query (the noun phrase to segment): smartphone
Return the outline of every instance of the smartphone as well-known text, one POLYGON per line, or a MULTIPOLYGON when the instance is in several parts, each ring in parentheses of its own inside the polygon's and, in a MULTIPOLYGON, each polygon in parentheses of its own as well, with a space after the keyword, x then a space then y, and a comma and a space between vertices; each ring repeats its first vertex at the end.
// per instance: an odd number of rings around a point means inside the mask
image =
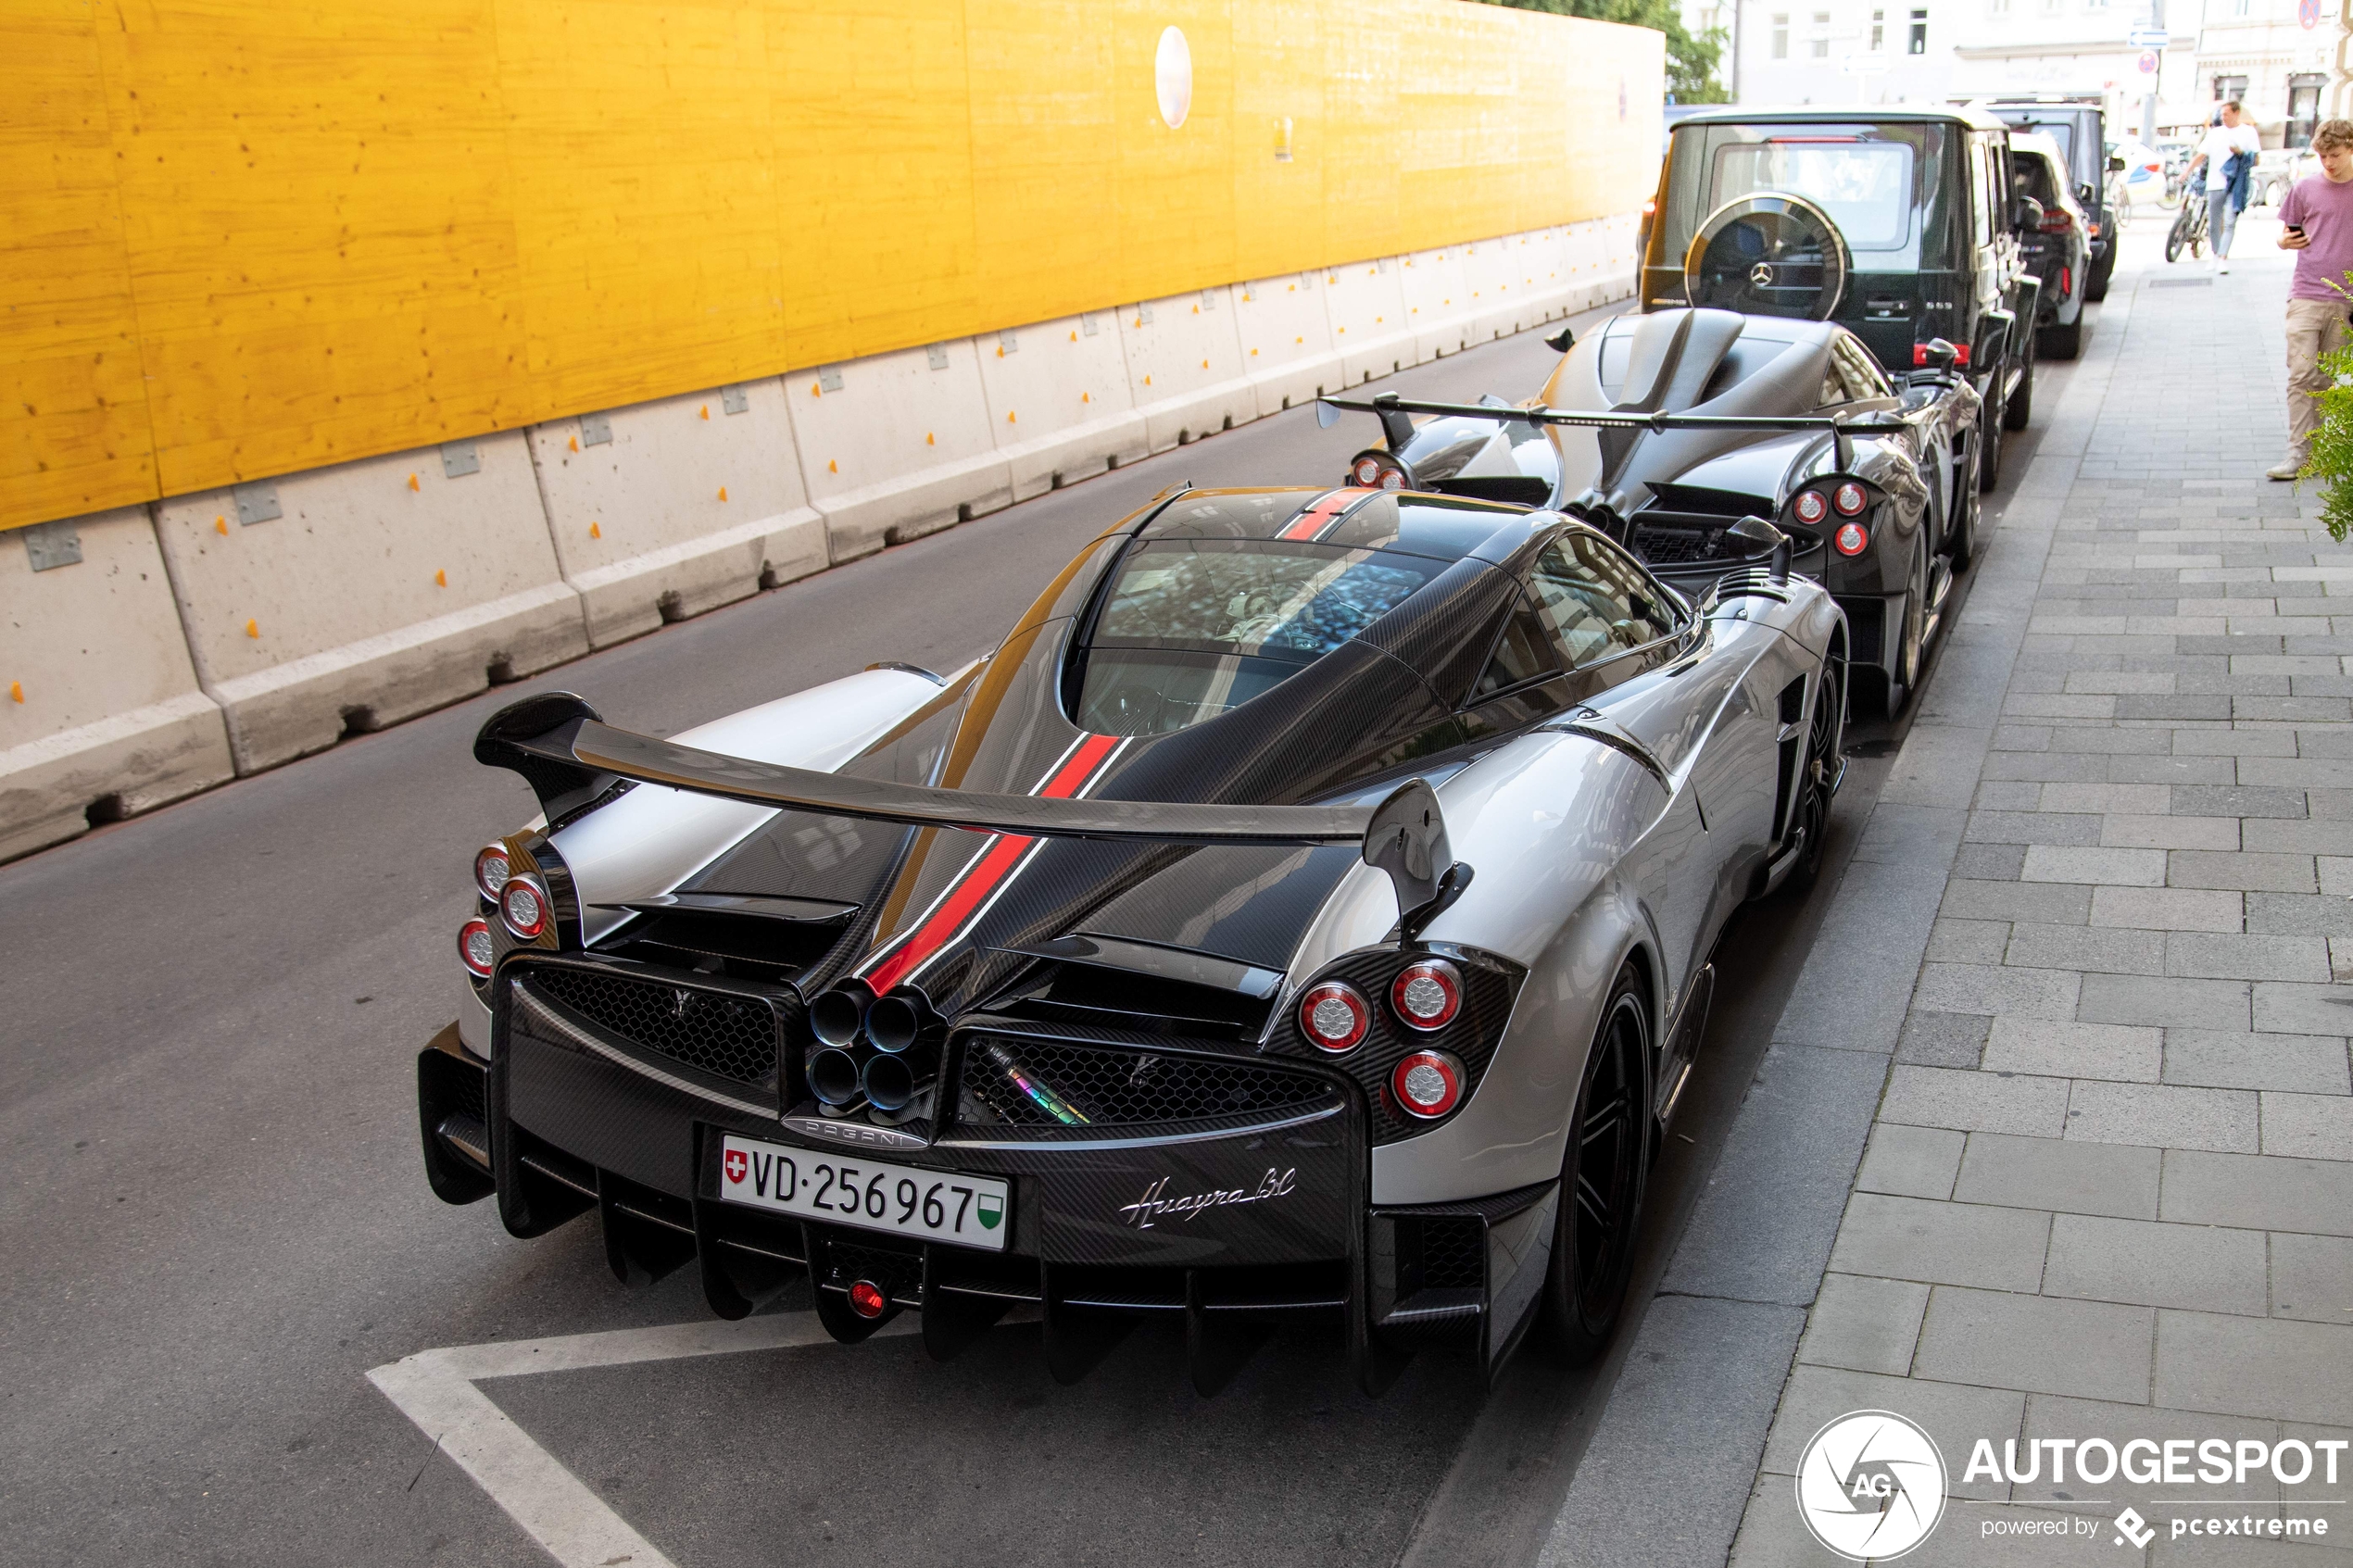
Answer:
POLYGON ((2304 228, 2299 224, 2289 224, 2284 226, 2286 232, 2299 238, 2304 238, 2304 228))

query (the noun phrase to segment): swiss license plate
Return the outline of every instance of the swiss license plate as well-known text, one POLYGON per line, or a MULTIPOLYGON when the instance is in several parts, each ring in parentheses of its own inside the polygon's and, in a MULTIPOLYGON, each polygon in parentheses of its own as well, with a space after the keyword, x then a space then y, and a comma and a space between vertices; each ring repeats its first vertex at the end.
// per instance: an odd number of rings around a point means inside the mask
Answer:
POLYGON ((726 1200, 804 1218, 990 1250, 1003 1250, 1010 1232, 1009 1184, 1005 1180, 921 1169, 772 1144, 729 1135, 723 1137, 719 1196, 726 1200))

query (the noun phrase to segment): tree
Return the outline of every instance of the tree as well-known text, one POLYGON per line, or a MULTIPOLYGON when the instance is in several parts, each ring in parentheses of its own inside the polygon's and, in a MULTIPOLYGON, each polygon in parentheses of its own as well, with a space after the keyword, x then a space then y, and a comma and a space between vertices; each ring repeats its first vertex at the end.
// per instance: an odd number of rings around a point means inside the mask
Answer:
POLYGON ((1730 97, 1716 75, 1726 40, 1720 28, 1697 36, 1685 30, 1675 0, 1482 0, 1486 3, 1647 28, 1663 32, 1666 38, 1667 90, 1679 104, 1723 103, 1730 97))

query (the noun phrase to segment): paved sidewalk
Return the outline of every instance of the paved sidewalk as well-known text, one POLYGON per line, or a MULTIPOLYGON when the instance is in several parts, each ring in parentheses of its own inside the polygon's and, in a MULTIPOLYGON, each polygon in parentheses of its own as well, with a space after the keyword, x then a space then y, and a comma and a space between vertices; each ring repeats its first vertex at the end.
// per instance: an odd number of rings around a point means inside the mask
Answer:
POLYGON ((1954 1501, 1909 1563, 2278 1563, 2305 1568, 2353 1563, 2353 1460, 2298 1486, 2257 1471, 2241 1486, 1963 1479, 1975 1440, 2060 1438, 2353 1438, 2353 554, 2317 525, 2317 495, 2261 478, 2283 446, 2281 308, 2288 265, 2260 221, 2247 224, 2232 277, 2159 264, 2120 281, 2057 424, 2006 509, 1996 544, 1822 936, 1870 941, 1875 911, 1900 924, 1921 862, 1949 861, 1909 1003, 1803 981, 1776 1037, 1821 1054, 1892 1058, 1864 1155, 1776 1411, 1730 1560, 1735 1568, 1836 1562, 1806 1534, 1792 1496, 1797 1456, 1817 1429, 1845 1411, 1883 1408, 1920 1422, 1944 1451, 1954 1501), (2168 1537, 2171 1518, 2221 1513, 2328 1519, 2328 1545, 2168 1537), (1989 1523, 2077 1512, 2098 1520, 2067 1539, 1988 1535, 1989 1523), (2108 1523, 2130 1505, 2160 1527, 2146 1551, 2119 1546, 2108 1523), (1867 884, 1881 864, 1913 869, 1879 897, 1867 884))

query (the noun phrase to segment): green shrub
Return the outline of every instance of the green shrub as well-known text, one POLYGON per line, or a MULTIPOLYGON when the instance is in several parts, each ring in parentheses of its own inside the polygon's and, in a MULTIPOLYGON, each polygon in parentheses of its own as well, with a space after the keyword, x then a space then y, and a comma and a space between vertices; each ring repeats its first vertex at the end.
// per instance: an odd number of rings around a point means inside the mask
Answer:
POLYGON ((2319 364, 2331 379, 2331 384, 2315 395, 2320 418, 2303 475, 2322 482, 2322 520, 2335 542, 2344 543, 2353 530, 2353 345, 2321 355, 2319 364))

